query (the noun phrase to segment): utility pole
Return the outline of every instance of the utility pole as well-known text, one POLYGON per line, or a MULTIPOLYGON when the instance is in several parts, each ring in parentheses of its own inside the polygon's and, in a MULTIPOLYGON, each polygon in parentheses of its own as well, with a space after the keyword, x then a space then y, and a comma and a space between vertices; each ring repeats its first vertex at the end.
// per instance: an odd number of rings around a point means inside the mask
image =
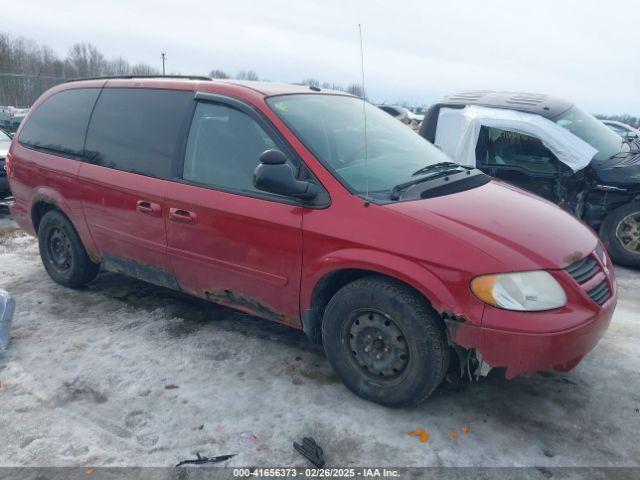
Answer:
POLYGON ((165 73, 165 69, 166 53, 164 52, 161 53, 162 65, 162 74, 164 77, 165 73))

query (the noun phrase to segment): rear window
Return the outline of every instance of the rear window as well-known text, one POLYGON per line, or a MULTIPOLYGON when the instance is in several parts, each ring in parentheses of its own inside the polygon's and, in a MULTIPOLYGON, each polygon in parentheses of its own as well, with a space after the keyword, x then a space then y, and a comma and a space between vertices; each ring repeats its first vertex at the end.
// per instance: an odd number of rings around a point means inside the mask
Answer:
POLYGON ((85 149, 88 161, 98 165, 153 177, 167 179, 172 177, 172 163, 180 148, 182 131, 185 126, 186 115, 192 103, 193 92, 168 90, 106 88, 102 93, 94 111, 88 131, 85 149))
POLYGON ((82 156, 84 138, 90 115, 100 90, 95 89, 74 89, 62 91, 48 98, 32 113, 20 134, 19 141, 22 145, 36 149, 65 156, 78 157, 82 156))

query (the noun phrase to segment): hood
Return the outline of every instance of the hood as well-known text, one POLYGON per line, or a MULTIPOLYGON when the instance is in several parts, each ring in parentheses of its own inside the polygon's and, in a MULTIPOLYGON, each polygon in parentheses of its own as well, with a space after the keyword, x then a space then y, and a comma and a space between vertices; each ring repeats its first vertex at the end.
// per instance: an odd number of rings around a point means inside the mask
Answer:
POLYGON ((599 161, 592 161, 591 166, 598 180, 603 183, 617 185, 621 184, 626 185, 635 185, 636 189, 640 189, 640 151, 637 144, 632 142, 630 152, 621 152, 614 156, 608 159, 599 161))
POLYGON ((540 269, 561 269, 592 252, 597 244, 597 238, 590 228, 557 206, 530 193, 509 184, 494 179, 484 186, 450 195, 415 201, 400 202, 386 205, 386 207, 461 239, 497 260, 506 267, 506 271, 520 271, 540 269))

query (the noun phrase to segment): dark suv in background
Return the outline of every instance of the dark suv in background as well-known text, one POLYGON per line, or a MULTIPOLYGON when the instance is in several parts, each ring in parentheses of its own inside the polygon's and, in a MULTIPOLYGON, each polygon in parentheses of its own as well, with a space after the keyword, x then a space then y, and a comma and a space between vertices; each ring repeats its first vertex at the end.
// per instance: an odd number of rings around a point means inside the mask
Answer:
MULTIPOLYGON (((478 106, 536 115, 555 123, 597 150, 585 168, 574 171, 561 161, 538 137, 507 129, 497 128, 495 122, 481 126, 475 145, 475 159, 477 168, 494 177, 500 178, 537 194, 557 204, 583 220, 598 232, 614 261, 627 266, 640 267, 640 141, 636 138, 622 138, 598 120, 569 101, 545 95, 507 92, 473 91, 445 97, 441 102, 430 107, 421 126, 420 135, 437 145, 440 138, 455 136, 454 132, 443 132, 444 127, 438 123, 444 109, 464 109, 471 106, 478 106)), ((571 145, 566 144, 559 147, 571 150, 571 145)), ((454 153, 444 148, 445 152, 455 157, 454 153)))

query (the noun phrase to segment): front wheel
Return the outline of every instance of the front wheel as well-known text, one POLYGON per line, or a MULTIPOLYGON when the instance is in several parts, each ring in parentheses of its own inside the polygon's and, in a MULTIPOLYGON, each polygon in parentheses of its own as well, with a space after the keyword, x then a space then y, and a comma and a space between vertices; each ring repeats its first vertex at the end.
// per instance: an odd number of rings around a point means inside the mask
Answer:
POLYGON ((640 202, 632 202, 616 209, 607 215, 604 220, 600 229, 600 235, 604 244, 612 259, 616 263, 624 266, 640 268, 640 202))
POLYGON ((449 364, 449 350, 443 327, 439 317, 424 298, 408 287, 385 277, 372 276, 357 280, 340 289, 329 302, 323 318, 322 333, 325 352, 332 367, 348 388, 361 397, 388 406, 398 407, 414 405, 426 399, 442 382, 449 364))

